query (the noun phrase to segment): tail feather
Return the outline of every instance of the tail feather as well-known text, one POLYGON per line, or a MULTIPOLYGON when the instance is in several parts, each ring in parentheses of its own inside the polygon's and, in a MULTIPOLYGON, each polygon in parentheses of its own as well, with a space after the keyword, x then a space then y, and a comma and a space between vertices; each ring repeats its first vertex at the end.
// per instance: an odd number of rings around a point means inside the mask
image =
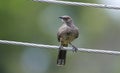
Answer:
MULTIPOLYGON (((67 51, 65 50, 59 50, 59 52, 57 60, 57 65, 60 66, 64 66, 66 62, 66 55, 67 51)), ((67 47, 68 45, 69 44, 64 44, 61 46, 67 47)))
POLYGON ((65 65, 66 59, 66 55, 67 51, 65 50, 59 50, 58 59, 57 60, 57 64, 58 66, 62 66, 65 65))

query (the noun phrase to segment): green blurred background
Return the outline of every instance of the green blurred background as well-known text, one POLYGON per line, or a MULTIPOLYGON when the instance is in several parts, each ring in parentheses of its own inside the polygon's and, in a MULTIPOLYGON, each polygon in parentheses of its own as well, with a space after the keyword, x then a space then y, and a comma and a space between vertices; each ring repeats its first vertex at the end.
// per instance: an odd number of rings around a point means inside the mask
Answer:
MULTIPOLYGON (((74 41, 72 43, 78 47, 96 49, 112 50, 116 50, 120 51, 120 20, 119 22, 120 16, 120 11, 118 10, 112 10, 99 8, 83 7, 72 6, 62 5, 43 3, 38 2, 34 2, 31 0, 0 0, 0 39, 3 40, 11 40, 15 41, 28 42, 44 44, 53 45, 59 45, 59 42, 57 41, 56 34, 58 29, 61 25, 62 23, 58 17, 64 15, 68 15, 72 17, 74 21, 75 25, 79 27, 80 35, 78 39, 74 41)), ((66 64, 64 67, 60 67, 56 66, 56 60, 58 52, 58 51, 53 49, 37 48, 29 47, 17 46, 0 44, 0 73, 120 73, 120 56, 91 53, 81 52, 73 53, 72 51, 68 51, 66 64)), ((113 4, 108 0, 68 0, 71 1, 77 1, 95 3, 104 3, 113 4)), ((119 0, 114 0, 117 1, 119 0)))

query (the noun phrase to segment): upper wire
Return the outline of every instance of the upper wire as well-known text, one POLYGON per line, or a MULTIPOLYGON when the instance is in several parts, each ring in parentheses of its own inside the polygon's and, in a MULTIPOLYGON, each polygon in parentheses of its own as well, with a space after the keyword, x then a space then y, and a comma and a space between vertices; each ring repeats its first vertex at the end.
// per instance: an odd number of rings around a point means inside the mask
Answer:
POLYGON ((44 2, 48 3, 61 4, 68 5, 81 6, 91 7, 100 8, 113 9, 119 10, 120 8, 120 6, 110 5, 105 4, 101 4, 89 3, 77 2, 63 1, 49 0, 34 0, 32 1, 39 2, 44 2))

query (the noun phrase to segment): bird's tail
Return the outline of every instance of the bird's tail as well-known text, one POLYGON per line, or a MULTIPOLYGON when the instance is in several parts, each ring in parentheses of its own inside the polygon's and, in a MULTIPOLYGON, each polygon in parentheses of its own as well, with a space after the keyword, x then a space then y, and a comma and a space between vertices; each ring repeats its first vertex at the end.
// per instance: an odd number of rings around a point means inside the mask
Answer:
MULTIPOLYGON (((59 52, 57 60, 57 65, 60 66, 64 66, 66 61, 66 55, 67 51, 65 50, 59 50, 59 52)), ((69 44, 65 45, 62 46, 66 47, 69 46, 67 45, 69 44)))

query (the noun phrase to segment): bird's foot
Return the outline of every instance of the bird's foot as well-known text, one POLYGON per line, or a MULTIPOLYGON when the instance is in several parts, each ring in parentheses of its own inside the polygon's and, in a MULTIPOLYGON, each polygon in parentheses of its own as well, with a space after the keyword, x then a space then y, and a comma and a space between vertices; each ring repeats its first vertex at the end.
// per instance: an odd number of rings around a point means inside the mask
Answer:
POLYGON ((73 52, 77 52, 78 48, 73 45, 72 44, 73 50, 73 52))
POLYGON ((60 45, 59 50, 63 49, 63 47, 64 46, 60 45))
POLYGON ((78 48, 73 45, 71 44, 73 43, 69 43, 72 47, 73 48, 73 52, 77 52, 78 48))

